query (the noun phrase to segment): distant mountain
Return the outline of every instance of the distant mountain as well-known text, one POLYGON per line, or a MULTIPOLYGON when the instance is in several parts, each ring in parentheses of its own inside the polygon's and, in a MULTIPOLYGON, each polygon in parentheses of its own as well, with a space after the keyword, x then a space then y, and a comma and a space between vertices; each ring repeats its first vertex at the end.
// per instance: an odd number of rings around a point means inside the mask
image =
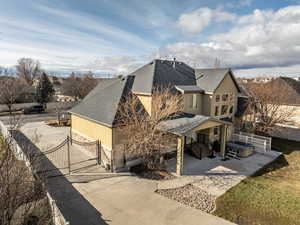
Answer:
MULTIPOLYGON (((71 72, 75 72, 75 74, 81 74, 86 72, 88 71, 68 71, 50 70, 45 70, 47 74, 51 75, 52 76, 68 77, 71 73, 71 72)), ((12 76, 16 75, 16 68, 14 67, 4 67, 0 66, 0 76, 12 76)), ((115 76, 111 74, 105 74, 101 72, 94 72, 92 71, 95 77, 104 78, 111 78, 115 76)))

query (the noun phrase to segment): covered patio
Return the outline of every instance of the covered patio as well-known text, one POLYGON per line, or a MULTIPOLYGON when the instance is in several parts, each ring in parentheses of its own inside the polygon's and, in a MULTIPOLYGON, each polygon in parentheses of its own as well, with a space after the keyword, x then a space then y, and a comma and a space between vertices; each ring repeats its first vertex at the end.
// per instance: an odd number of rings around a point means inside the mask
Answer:
MULTIPOLYGON (((207 129, 215 127, 220 127, 220 154, 221 158, 225 159, 225 152, 227 137, 227 130, 228 126, 231 126, 231 122, 223 121, 217 119, 206 116, 200 115, 185 114, 177 118, 165 121, 161 125, 161 129, 170 133, 174 134, 178 137, 177 146, 176 169, 176 174, 179 176, 183 174, 184 165, 185 163, 184 156, 185 158, 186 138, 188 137, 192 137, 196 134, 207 129)), ((210 144, 208 139, 207 148, 210 148, 210 144)))

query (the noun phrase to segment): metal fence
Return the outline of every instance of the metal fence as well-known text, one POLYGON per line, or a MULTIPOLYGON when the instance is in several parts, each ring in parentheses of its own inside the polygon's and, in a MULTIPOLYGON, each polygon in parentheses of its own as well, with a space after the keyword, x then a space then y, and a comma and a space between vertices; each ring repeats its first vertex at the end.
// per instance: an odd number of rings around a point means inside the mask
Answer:
POLYGON ((232 135, 232 140, 242 142, 247 144, 251 144, 255 147, 255 151, 264 153, 270 151, 271 149, 271 144, 272 138, 270 137, 266 137, 252 134, 243 132, 237 132, 232 135))

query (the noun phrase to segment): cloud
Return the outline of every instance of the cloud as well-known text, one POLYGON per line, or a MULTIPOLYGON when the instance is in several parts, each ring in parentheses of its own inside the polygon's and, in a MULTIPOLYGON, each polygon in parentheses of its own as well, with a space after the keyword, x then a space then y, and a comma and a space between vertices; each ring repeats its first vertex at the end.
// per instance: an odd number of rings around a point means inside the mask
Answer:
POLYGON ((177 23, 179 28, 184 32, 186 32, 190 34, 194 34, 199 33, 205 28, 214 22, 220 22, 218 23, 229 21, 234 21, 235 17, 236 17, 234 14, 227 12, 221 10, 221 9, 200 8, 196 10, 189 13, 183 14, 179 17, 179 19, 177 23))
POLYGON ((225 8, 232 8, 232 9, 236 8, 240 8, 247 7, 251 6, 254 1, 255 0, 239 0, 238 2, 234 4, 235 3, 229 2, 224 5, 225 8))
POLYGON ((88 68, 92 68, 93 71, 97 71, 97 72, 113 74, 117 75, 121 74, 126 75, 145 63, 143 60, 135 58, 136 57, 122 56, 111 56, 107 57, 103 57, 94 61, 94 62, 88 64, 87 66, 88 68))
MULTIPOLYGON (((233 26, 228 32, 213 35, 209 37, 207 42, 198 43, 194 42, 179 42, 168 45, 160 54, 174 55, 176 58, 184 60, 199 67, 205 67, 213 65, 215 58, 220 58, 222 66, 240 69, 254 68, 283 67, 296 65, 300 65, 300 6, 289 6, 276 11, 268 10, 254 10, 251 14, 243 16, 237 17, 233 26)), ((196 31, 196 29, 190 31, 196 31)))

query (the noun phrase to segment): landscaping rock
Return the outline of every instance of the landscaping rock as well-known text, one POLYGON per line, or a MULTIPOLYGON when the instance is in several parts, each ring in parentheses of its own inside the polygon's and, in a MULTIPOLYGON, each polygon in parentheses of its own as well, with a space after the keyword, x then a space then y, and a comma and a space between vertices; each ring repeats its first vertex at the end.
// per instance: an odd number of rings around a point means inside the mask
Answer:
POLYGON ((176 200, 177 201, 181 203, 206 212, 209 213, 213 212, 215 209, 215 201, 216 197, 212 195, 211 195, 205 191, 194 186, 189 184, 183 187, 172 189, 167 189, 157 190, 156 192, 170 199, 176 200))

